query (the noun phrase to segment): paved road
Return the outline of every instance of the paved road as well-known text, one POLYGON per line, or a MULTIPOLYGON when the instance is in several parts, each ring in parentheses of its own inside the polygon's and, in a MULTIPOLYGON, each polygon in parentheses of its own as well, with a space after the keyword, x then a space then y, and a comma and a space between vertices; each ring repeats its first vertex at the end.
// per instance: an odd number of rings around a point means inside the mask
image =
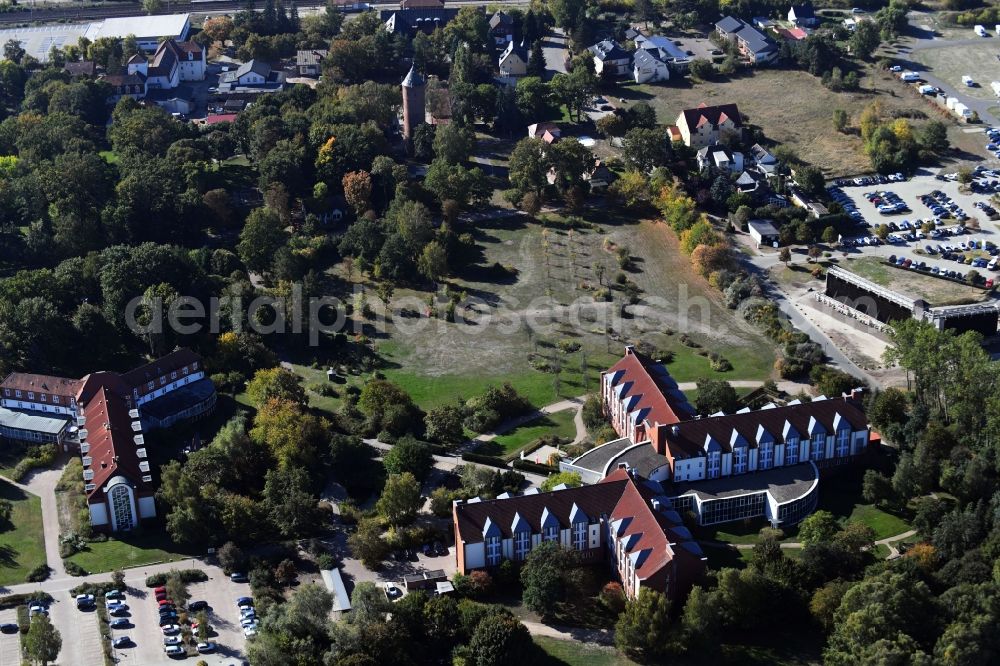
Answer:
POLYGON ((14 484, 26 491, 40 497, 43 521, 43 528, 47 563, 52 571, 52 577, 58 578, 66 576, 65 567, 59 553, 59 544, 60 530, 55 489, 63 470, 66 459, 62 459, 64 463, 53 469, 38 470, 32 473, 26 484, 14 484))

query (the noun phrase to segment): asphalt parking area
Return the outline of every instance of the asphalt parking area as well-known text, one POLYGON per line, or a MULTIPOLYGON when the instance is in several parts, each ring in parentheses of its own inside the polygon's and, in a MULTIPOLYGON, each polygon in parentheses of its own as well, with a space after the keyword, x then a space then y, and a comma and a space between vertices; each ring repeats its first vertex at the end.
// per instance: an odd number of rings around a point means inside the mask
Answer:
POLYGON ((249 585, 235 583, 224 577, 219 577, 200 583, 191 584, 188 589, 191 595, 191 601, 205 600, 209 605, 207 611, 213 632, 208 640, 217 644, 216 652, 209 654, 200 654, 195 657, 170 657, 164 653, 164 635, 159 625, 158 605, 151 588, 128 589, 126 602, 129 606, 131 626, 126 629, 113 630, 113 637, 128 636, 134 641, 131 647, 115 650, 120 664, 133 664, 137 666, 148 664, 166 664, 189 660, 195 661, 203 660, 211 666, 219 666, 242 662, 246 641, 239 623, 239 611, 235 603, 238 597, 251 595, 249 585))
MULTIPOLYGON (((0 666, 18 666, 21 664, 20 649, 20 632, 11 634, 0 634, 0 666)), ((5 609, 0 612, 0 623, 17 623, 16 609, 5 609)))

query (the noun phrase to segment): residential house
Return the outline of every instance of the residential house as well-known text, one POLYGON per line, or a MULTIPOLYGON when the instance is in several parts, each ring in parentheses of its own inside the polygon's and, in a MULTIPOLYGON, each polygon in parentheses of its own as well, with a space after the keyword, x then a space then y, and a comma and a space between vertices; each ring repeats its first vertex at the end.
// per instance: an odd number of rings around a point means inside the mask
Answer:
POLYGON ((96 64, 92 61, 70 61, 65 63, 63 70, 73 78, 93 78, 96 73, 96 64))
POLYGON ((667 63, 660 59, 656 51, 640 49, 635 52, 633 59, 633 78, 636 83, 652 83, 669 80, 670 72, 667 63))
POLYGON ((738 173, 744 170, 744 156, 741 152, 731 150, 719 144, 714 144, 704 147, 699 150, 696 155, 699 169, 703 171, 707 169, 714 169, 727 172, 738 173))
POLYGON ((750 168, 742 171, 736 180, 734 185, 739 192, 753 195, 764 194, 764 190, 770 191, 767 187, 767 180, 765 175, 754 168, 750 168))
POLYGON ((757 29, 741 20, 727 15, 715 25, 716 31, 722 38, 736 43, 743 58, 751 65, 763 65, 778 59, 779 50, 776 44, 757 29))
POLYGON ((499 59, 499 68, 500 76, 509 78, 520 77, 526 75, 529 56, 528 50, 524 44, 518 45, 514 42, 510 41, 501 55, 499 59))
POLYGON ((606 190, 618 177, 611 171, 603 161, 599 159, 595 159, 594 168, 589 172, 582 174, 583 179, 589 183, 591 192, 600 192, 606 190))
POLYGON ((638 51, 633 56, 638 57, 640 51, 646 51, 650 53, 657 59, 667 64, 670 69, 678 73, 683 73, 687 71, 691 57, 670 38, 659 35, 647 36, 639 30, 634 40, 638 51))
POLYGON ((322 62, 328 53, 328 49, 308 49, 306 50, 298 50, 296 54, 296 65, 299 76, 310 77, 317 77, 321 74, 322 68, 321 69, 322 62))
POLYGON ((759 144, 754 144, 750 150, 751 159, 759 171, 770 177, 778 175, 780 165, 776 157, 765 148, 759 144))
POLYGON ((108 104, 115 104, 123 98, 128 97, 138 100, 141 100, 145 98, 147 90, 145 77, 138 74, 113 74, 104 76, 100 79, 110 86, 110 93, 107 98, 108 104))
POLYGON ((797 27, 812 27, 818 24, 818 19, 816 18, 812 4, 807 3, 800 6, 791 6, 787 14, 787 18, 788 22, 797 27))
POLYGON ((272 69, 268 63, 256 59, 252 59, 240 65, 237 69, 222 73, 219 79, 219 92, 228 93, 237 92, 242 89, 252 92, 265 92, 269 90, 279 90, 283 87, 285 76, 283 72, 272 69))
POLYGON ((807 38, 808 34, 805 29, 798 27, 787 28, 779 27, 774 30, 778 36, 787 41, 801 41, 807 38))
POLYGON ((751 19, 751 24, 760 30, 765 31, 775 27, 775 22, 767 17, 762 17, 758 16, 751 19))
POLYGON ((554 122, 539 122, 528 126, 528 137, 542 139, 545 143, 552 144, 561 138, 561 130, 554 122))
POLYGON ((627 597, 634 599, 643 588, 659 591, 675 602, 680 602, 704 571, 704 555, 676 511, 670 510, 667 498, 657 494, 657 488, 623 470, 617 470, 599 483, 575 488, 562 487, 550 492, 498 497, 493 500, 474 499, 454 503, 453 523, 457 569, 462 575, 477 569, 495 569, 504 561, 524 562, 533 549, 548 541, 576 552, 582 562, 606 563, 611 573, 620 581, 627 597))
POLYGON ((617 77, 622 77, 630 75, 632 56, 613 40, 603 40, 587 48, 593 55, 596 74, 600 76, 617 77))
POLYGON ((380 18, 389 34, 400 34, 406 37, 411 38, 419 32, 429 34, 438 28, 443 28, 459 13, 457 8, 441 8, 412 8, 397 10, 384 10, 380 12, 380 18))
POLYGON ((497 46, 502 47, 513 40, 513 20, 511 16, 501 10, 499 10, 491 16, 489 22, 489 28, 497 46))
POLYGON ((682 111, 678 117, 676 124, 685 145, 694 148, 699 148, 717 143, 727 133, 739 133, 742 129, 742 117, 736 104, 725 104, 713 106, 708 106, 702 103, 699 107, 682 111))

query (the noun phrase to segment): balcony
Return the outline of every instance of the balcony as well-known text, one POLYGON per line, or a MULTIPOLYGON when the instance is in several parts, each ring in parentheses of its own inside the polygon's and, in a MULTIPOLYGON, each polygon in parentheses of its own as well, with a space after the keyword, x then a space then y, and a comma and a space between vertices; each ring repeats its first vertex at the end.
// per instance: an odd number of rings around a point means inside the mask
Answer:
POLYGON ((92 463, 92 458, 89 456, 83 456, 82 459, 82 463, 83 467, 90 467, 92 463))
POLYGON ((89 443, 84 442, 80 442, 80 450, 81 454, 87 454, 89 451, 90 447, 89 443))
POLYGON ((85 492, 89 492, 93 491, 96 487, 96 485, 91 483, 87 483, 89 484, 85 484, 85 492))
POLYGON ((142 481, 147 482, 151 482, 152 480, 152 476, 150 475, 146 475, 142 476, 142 481))
POLYGON ((150 470, 149 462, 144 460, 143 460, 138 465, 141 472, 148 473, 150 470))
POLYGON ((139 419, 139 413, 138 409, 130 409, 128 413, 129 417, 133 419, 139 419))
POLYGON ((87 469, 83 471, 83 479, 86 481, 92 481, 94 477, 94 473, 93 470, 87 469))
POLYGON ((144 435, 138 435, 133 436, 134 443, 138 446, 143 446, 144 444, 144 435))
POLYGON ((141 432, 142 428, 141 423, 140 421, 134 421, 131 423, 131 427, 134 432, 141 432))
POLYGON ((76 418, 76 425, 81 427, 86 425, 86 418, 82 415, 78 415, 76 418))
POLYGON ((136 453, 137 457, 142 458, 147 458, 147 450, 144 448, 140 448, 136 450, 136 453))
POLYGON ((77 435, 78 437, 81 441, 86 439, 88 435, 88 433, 87 429, 83 428, 78 431, 77 435))

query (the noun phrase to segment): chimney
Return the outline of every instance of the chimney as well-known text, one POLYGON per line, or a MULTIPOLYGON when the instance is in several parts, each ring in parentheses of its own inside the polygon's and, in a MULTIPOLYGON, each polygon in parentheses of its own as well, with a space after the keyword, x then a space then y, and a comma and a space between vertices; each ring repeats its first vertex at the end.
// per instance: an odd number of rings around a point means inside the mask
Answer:
POLYGON ((674 424, 671 427, 671 432, 674 437, 679 436, 680 431, 679 426, 680 425, 674 424))
POLYGON ((619 462, 617 465, 617 469, 628 469, 628 466, 626 462, 619 462))
POLYGON ((659 500, 655 498, 651 500, 651 505, 654 511, 659 512, 661 508, 661 504, 659 500))

